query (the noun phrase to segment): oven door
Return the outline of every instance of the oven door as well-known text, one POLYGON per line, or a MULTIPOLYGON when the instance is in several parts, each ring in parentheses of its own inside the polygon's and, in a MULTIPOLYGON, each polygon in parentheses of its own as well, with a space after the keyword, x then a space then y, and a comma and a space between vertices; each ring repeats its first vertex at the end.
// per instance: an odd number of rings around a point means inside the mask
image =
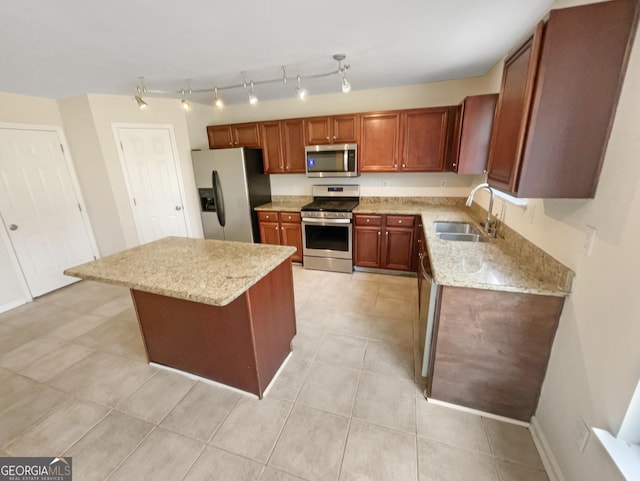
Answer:
POLYGON ((324 257, 347 259, 352 259, 352 224, 350 219, 328 219, 306 218, 302 217, 302 228, 303 256, 324 257))

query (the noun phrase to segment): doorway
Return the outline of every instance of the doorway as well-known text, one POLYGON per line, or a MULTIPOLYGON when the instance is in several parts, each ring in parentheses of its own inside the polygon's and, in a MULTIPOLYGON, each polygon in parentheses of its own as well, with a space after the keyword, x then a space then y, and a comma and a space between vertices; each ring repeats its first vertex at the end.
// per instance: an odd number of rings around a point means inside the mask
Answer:
POLYGON ((0 215, 12 249, 31 297, 37 297, 80 280, 63 274, 66 268, 96 259, 97 249, 83 203, 71 161, 63 146, 64 142, 61 129, 56 127, 8 127, 0 126, 0 215))
POLYGON ((175 140, 171 126, 143 126, 114 124, 113 128, 130 201, 139 242, 143 244, 168 236, 180 236, 184 237, 188 235, 181 184, 181 180, 175 140))

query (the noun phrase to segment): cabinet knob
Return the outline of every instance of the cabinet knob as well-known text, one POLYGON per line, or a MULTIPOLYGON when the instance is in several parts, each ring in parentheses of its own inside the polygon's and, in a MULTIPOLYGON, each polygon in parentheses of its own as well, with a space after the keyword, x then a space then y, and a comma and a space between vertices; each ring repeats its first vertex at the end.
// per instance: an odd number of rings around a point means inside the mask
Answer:
POLYGON ((326 140, 329 140, 329 136, 328 137, 327 135, 326 140))
POLYGON ((398 223, 401 224, 402 222, 402 220, 399 220, 398 223))
POLYGON ((403 162, 402 167, 405 168, 406 166, 405 162, 404 164, 403 162))
POLYGON ((453 167, 455 168, 457 165, 456 163, 453 163, 452 166, 453 167))
POLYGON ((366 222, 369 223, 370 221, 370 219, 366 219, 366 222))
POLYGON ((486 170, 487 169, 483 170, 483 174, 485 174, 485 175, 489 172, 486 170))
POLYGON ((389 234, 388 230, 386 233, 385 231, 385 235, 388 236, 389 234))
POLYGON ((397 168, 397 163, 394 163, 393 166, 395 168, 397 168))
POLYGON ((278 226, 276 226, 275 228, 276 232, 278 230, 278 226))

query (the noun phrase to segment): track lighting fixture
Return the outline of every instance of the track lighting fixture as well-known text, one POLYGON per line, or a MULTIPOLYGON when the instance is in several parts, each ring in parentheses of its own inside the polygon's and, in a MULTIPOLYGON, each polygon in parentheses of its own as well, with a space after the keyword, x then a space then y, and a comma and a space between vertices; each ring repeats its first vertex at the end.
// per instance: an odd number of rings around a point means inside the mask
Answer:
POLYGON ((307 94, 307 90, 301 87, 301 78, 298 74, 297 79, 297 86, 295 90, 299 99, 303 100, 306 98, 307 94))
POLYGON ((136 87, 136 94, 134 97, 137 103, 140 110, 145 110, 148 108, 148 104, 142 99, 142 95, 147 93, 147 90, 144 84, 144 77, 139 77, 140 83, 136 87))
MULTIPOLYGON (((186 98, 186 94, 199 93, 205 93, 214 92, 213 104, 218 108, 223 108, 224 104, 223 99, 219 96, 219 91, 243 88, 247 93, 250 105, 254 105, 259 101, 254 91, 254 85, 277 83, 281 82, 285 84, 291 80, 295 80, 297 84, 295 91, 298 98, 305 99, 308 95, 307 90, 301 86, 302 79, 316 79, 333 76, 337 74, 341 80, 341 92, 346 93, 351 91, 352 87, 346 76, 346 72, 351 66, 342 64, 346 57, 344 54, 334 54, 333 59, 339 63, 337 69, 327 72, 309 75, 298 75, 290 77, 287 76, 286 66, 282 66, 282 77, 262 80, 246 80, 246 71, 241 72, 243 83, 195 90, 191 90, 190 80, 187 80, 187 89, 181 89, 176 92, 159 90, 151 90, 150 94, 181 94, 181 105, 184 110, 190 110, 190 104, 186 98)), ((147 95, 147 90, 144 86, 143 77, 140 77, 140 83, 136 88, 136 94, 135 99, 139 107, 144 110, 148 107, 147 103, 143 100, 142 95, 147 95)))
POLYGON ((223 100, 218 96, 218 88, 216 87, 214 87, 215 96, 214 101, 214 105, 218 108, 223 108, 224 104, 223 100))

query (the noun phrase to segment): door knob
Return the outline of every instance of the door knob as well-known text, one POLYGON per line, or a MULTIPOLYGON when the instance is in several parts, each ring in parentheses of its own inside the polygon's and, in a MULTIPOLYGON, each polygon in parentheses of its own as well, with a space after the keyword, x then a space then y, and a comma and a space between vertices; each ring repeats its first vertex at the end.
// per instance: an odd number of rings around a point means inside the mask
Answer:
POLYGON ((178 211, 182 210, 182 207, 181 206, 177 206, 176 205, 175 210, 178 211))
POLYGON ((19 227, 15 224, 11 224, 9 227, 10 230, 13 231, 17 230, 18 228, 19 227))

